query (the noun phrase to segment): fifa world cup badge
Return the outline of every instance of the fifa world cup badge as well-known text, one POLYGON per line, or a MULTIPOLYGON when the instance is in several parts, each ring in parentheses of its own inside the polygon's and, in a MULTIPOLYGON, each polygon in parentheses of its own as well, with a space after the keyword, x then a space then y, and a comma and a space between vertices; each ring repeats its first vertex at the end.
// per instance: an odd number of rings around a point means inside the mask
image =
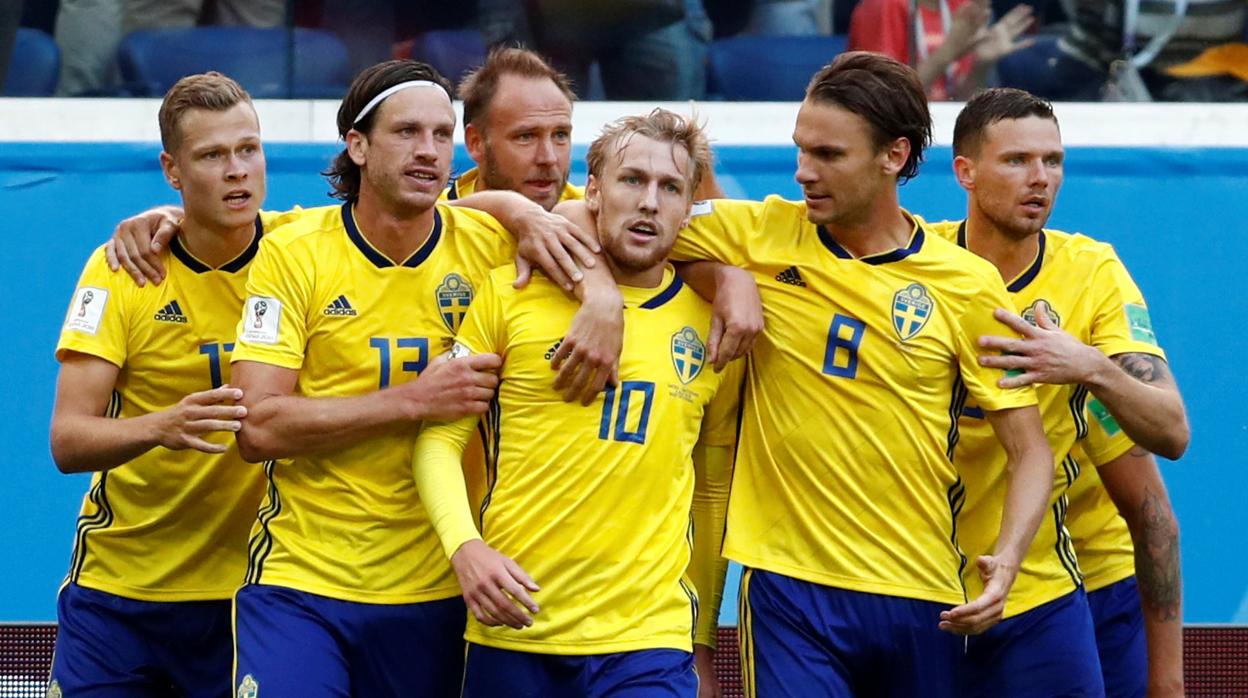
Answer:
POLYGON ((258 698, 258 683, 251 674, 246 674, 243 678, 238 687, 236 694, 236 698, 258 698))

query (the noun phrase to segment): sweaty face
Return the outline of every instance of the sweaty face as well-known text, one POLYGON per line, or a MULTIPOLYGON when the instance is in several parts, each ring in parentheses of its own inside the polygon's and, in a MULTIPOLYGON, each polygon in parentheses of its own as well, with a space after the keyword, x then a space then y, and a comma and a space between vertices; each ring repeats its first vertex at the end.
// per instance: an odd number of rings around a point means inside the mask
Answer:
POLYGON ((252 224, 265 197, 265 160, 256 113, 250 104, 240 103, 224 111, 192 109, 184 113, 178 123, 180 139, 173 154, 162 154, 162 165, 172 186, 181 192, 187 218, 213 230, 228 230, 252 224))
POLYGON ((1062 182, 1064 153, 1058 127, 1053 120, 1033 116, 995 122, 987 127, 978 154, 970 158, 973 163, 971 174, 973 185, 969 192, 971 205, 977 208, 1000 230, 1011 236, 1020 238, 1039 232, 1047 222, 1062 182))
POLYGON ((387 208, 405 215, 424 211, 433 206, 447 182, 452 155, 455 116, 449 97, 442 89, 434 87, 415 87, 402 90, 388 97, 378 106, 371 130, 349 140, 348 148, 352 158, 362 169, 361 193, 377 197, 387 208))
POLYGON ((614 153, 607 153, 601 177, 591 175, 586 194, 589 209, 596 215, 599 236, 605 253, 615 269, 631 274, 654 270, 664 264, 679 231, 686 224, 691 206, 691 191, 688 179, 692 165, 685 148, 639 135, 621 137, 614 153))
POLYGON ((497 89, 488 106, 479 143, 470 143, 470 153, 480 168, 482 181, 488 189, 515 190, 549 211, 557 204, 568 178, 571 152, 572 104, 551 80, 527 78, 505 74, 499 81, 497 89))
POLYGON ((876 146, 868 123, 861 117, 837 105, 808 101, 801 103, 792 140, 798 148, 796 180, 802 188, 808 211, 808 219, 816 224, 833 225, 851 224, 868 216, 878 194, 883 187, 893 186, 891 178, 884 175, 884 151, 876 146))

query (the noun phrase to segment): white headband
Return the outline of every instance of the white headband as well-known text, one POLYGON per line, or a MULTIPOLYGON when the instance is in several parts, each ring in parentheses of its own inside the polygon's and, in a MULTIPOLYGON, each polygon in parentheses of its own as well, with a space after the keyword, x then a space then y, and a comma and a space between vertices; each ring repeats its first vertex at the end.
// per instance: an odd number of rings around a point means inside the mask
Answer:
POLYGON ((379 104, 389 96, 405 89, 417 87, 433 87, 445 92, 445 88, 440 84, 427 80, 414 80, 407 81, 394 85, 379 93, 364 106, 352 122, 353 126, 358 124, 379 104))

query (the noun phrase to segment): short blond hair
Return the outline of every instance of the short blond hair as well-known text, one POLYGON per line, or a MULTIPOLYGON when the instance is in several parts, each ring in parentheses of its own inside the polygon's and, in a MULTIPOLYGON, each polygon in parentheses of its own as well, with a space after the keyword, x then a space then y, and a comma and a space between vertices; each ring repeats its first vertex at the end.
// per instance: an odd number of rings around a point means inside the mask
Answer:
POLYGON ((218 72, 211 71, 180 78, 166 93, 161 105, 158 117, 162 146, 165 151, 172 154, 181 143, 180 121, 184 114, 193 109, 203 109, 211 111, 225 111, 240 103, 253 104, 248 92, 232 79, 218 72))
POLYGON ((598 178, 602 176, 608 156, 619 152, 633 136, 640 135, 661 142, 683 147, 686 151, 692 166, 687 176, 690 185, 688 193, 691 197, 711 166, 712 156, 708 140, 703 129, 695 120, 661 108, 656 108, 648 114, 622 117, 605 126, 601 134, 592 143, 587 155, 588 173, 598 178))

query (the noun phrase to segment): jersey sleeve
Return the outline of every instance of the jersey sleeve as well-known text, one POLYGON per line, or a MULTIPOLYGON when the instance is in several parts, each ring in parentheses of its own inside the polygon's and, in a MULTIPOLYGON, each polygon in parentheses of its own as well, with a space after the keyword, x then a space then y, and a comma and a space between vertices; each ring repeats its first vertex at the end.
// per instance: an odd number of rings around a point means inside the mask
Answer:
POLYGON ((969 393, 983 410, 994 411, 1035 405, 1038 401, 1033 387, 1004 388, 998 387, 998 381, 1005 376, 1004 370, 980 366, 978 340, 981 336, 992 335, 1000 336, 1012 332, 992 316, 996 308, 1014 308, 1002 281, 993 271, 993 275, 985 277, 981 289, 970 295, 957 320, 956 332, 961 377, 969 393))
POLYGON ((283 225, 299 219, 305 211, 302 207, 296 206, 288 211, 260 211, 259 215, 261 222, 262 229, 266 234, 283 225))
POLYGON ((1164 358, 1164 352, 1160 347, 1153 329, 1147 306, 1141 292, 1116 254, 1110 248, 1097 266, 1095 282, 1091 285, 1094 291, 1096 312, 1092 330, 1092 344, 1108 356, 1126 353, 1146 353, 1164 358))
POLYGON ((1088 427, 1086 435, 1078 444, 1094 465, 1099 467, 1113 461, 1131 449, 1135 444, 1121 428, 1115 419, 1097 398, 1090 396, 1085 407, 1088 427))
MULTIPOLYGON (((481 537, 476 526, 461 463, 464 451, 478 422, 478 417, 471 416, 450 422, 426 425, 417 440, 412 466, 419 493, 448 558, 464 543, 481 537)), ((502 304, 498 296, 500 270, 489 275, 465 316, 451 353, 453 360, 474 354, 503 352, 505 348, 502 304)))
POLYGON ((468 309, 456 338, 456 343, 472 354, 496 353, 501 354, 506 350, 506 332, 502 293, 511 290, 503 275, 512 271, 508 269, 499 269, 489 274, 468 309))
POLYGON ((671 254, 672 259, 678 261, 713 261, 740 267, 747 267, 750 236, 752 232, 759 229, 764 207, 762 202, 723 199, 694 202, 688 226, 679 233, 671 254))
POLYGON ((733 446, 710 446, 703 439, 693 448, 692 457, 695 474, 695 485, 691 508, 694 535, 688 575, 699 598, 697 623, 694 639, 695 643, 715 648, 719 615, 728 563, 722 552, 727 506, 732 474, 733 446))
POLYGON ((114 273, 108 268, 103 248, 99 248, 88 260, 81 275, 69 307, 56 349, 56 359, 63 360, 68 352, 79 352, 103 359, 121 368, 127 360, 130 328, 129 305, 133 305, 133 281, 123 272, 114 273))
POLYGON ((265 236, 250 270, 246 286, 247 294, 237 332, 236 345, 230 362, 253 361, 296 370, 302 368, 309 329, 316 262, 307 245, 291 244, 285 240, 280 242, 265 236))
POLYGON ((449 206, 440 204, 438 208, 443 218, 444 223, 454 227, 452 234, 460 237, 457 243, 472 251, 470 257, 479 260, 483 269, 492 269, 510 263, 514 258, 516 251, 516 244, 513 234, 491 215, 485 212, 465 206, 449 206))

